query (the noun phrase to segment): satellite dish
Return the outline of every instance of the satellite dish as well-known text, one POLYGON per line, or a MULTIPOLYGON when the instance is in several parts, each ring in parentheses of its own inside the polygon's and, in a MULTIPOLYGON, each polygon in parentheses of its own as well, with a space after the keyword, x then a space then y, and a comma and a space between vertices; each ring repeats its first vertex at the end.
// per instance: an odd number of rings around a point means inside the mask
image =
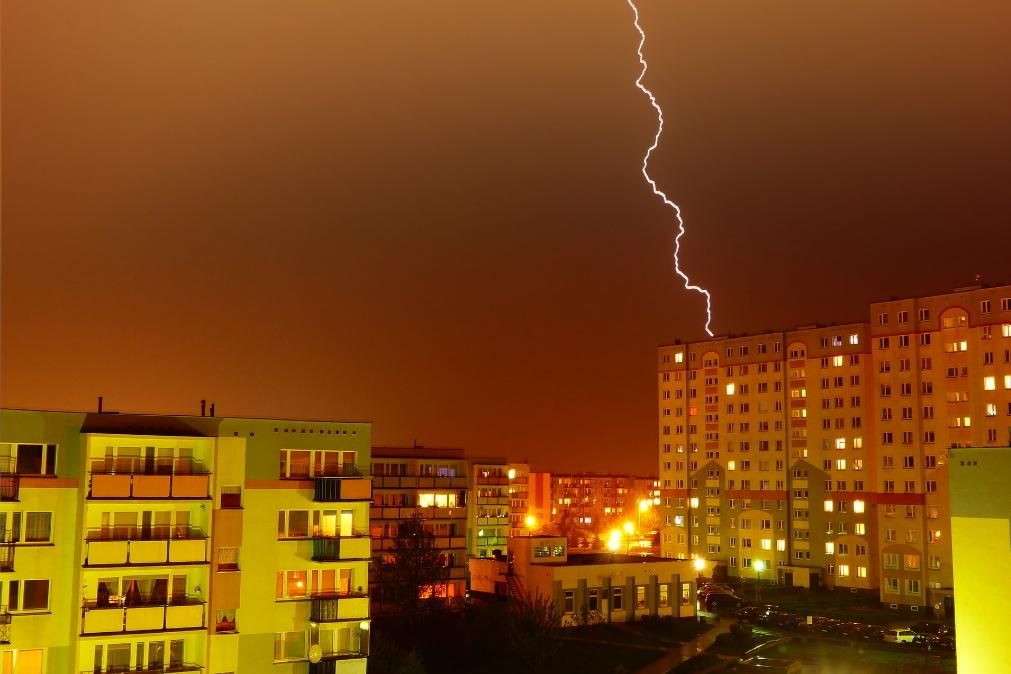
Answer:
POLYGON ((308 658, 311 663, 315 664, 320 662, 323 654, 321 646, 318 644, 313 644, 310 648, 308 654, 308 658))

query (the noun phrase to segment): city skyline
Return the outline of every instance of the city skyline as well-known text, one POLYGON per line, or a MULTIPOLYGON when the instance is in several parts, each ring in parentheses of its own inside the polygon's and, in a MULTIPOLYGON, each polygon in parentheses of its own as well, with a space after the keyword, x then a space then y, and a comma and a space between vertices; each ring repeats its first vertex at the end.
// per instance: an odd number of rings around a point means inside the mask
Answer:
MULTIPOLYGON (((189 1, 156 8, 114 3, 98 8, 48 0, 3 6, 3 185, 0 404, 7 407, 93 410, 96 395, 121 412, 196 413, 199 399, 215 400, 221 415, 372 420, 376 444, 462 446, 471 454, 527 459, 536 470, 612 472, 611 453, 620 452, 631 473, 656 473, 655 346, 702 337, 703 302, 673 275, 671 218, 642 182, 638 167, 656 120, 635 84, 638 38, 624 1, 587 10, 581 2, 460 9, 453 3, 383 7, 257 6, 233 13, 189 1)), ((1011 93, 1002 75, 1011 65, 1011 49, 1001 33, 1011 8, 986 1, 931 8, 909 2, 883 7, 737 6, 682 7, 640 2, 650 69, 645 81, 664 107, 668 124, 650 170, 685 213, 682 268, 713 292, 714 332, 727 335, 822 322, 864 321, 872 301, 945 292, 973 282, 1008 282, 1000 243, 1011 210, 1006 157, 1011 156, 1011 93)))

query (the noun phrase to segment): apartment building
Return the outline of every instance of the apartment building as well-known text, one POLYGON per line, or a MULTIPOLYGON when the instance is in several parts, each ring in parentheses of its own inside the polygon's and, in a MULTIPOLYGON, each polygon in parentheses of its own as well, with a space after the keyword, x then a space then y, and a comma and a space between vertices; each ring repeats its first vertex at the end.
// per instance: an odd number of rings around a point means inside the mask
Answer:
POLYGON ((628 475, 606 475, 581 473, 577 474, 551 474, 552 521, 564 527, 573 527, 601 532, 615 526, 620 527, 627 521, 640 524, 644 506, 650 509, 659 495, 659 481, 653 477, 639 477, 628 475))
POLYGON ((509 480, 510 516, 510 537, 527 535, 541 523, 533 514, 530 507, 530 485, 531 479, 529 463, 509 463, 507 470, 507 476, 509 480))
POLYGON ((367 535, 371 485, 367 474, 371 429, 369 424, 258 419, 1 410, 0 415, 0 455, 6 459, 0 481, 7 497, 0 508, 8 530, 10 564, 0 569, 7 619, 0 617, 2 671, 24 673, 127 670, 224 673, 265 671, 327 673, 364 672, 369 643, 368 570, 370 547, 367 535))
MULTIPOLYGON (((445 562, 445 582, 423 590, 426 594, 451 600, 464 597, 467 589, 467 545, 469 462, 461 449, 415 447, 372 447, 373 500, 370 516, 373 561, 377 564, 393 549, 402 522, 416 516, 424 519, 424 526, 434 537, 434 542, 445 562)), ((374 572, 372 583, 373 606, 378 610, 383 606, 384 588, 374 572)))
POLYGON ((471 458, 471 497, 469 507, 469 516, 470 526, 467 533, 469 540, 469 552, 473 557, 490 557, 507 554, 508 541, 511 523, 510 515, 509 468, 505 458, 471 458))
POLYGON ((659 456, 664 523, 660 546, 667 557, 700 557, 719 561, 733 575, 755 578, 758 559, 777 581, 877 591, 884 605, 950 611, 953 601, 947 468, 949 447, 998 445, 1011 406, 1011 285, 998 288, 972 287, 944 295, 871 304, 869 322, 834 326, 804 326, 795 330, 663 346, 658 349, 659 456))
POLYGON ((1005 670, 1011 656, 1011 642, 1006 637, 1006 605, 999 598, 1011 597, 1011 576, 1001 571, 1011 568, 1011 512, 1011 447, 952 448, 950 458, 950 489, 954 586, 960 603, 954 619, 958 636, 957 662, 959 670, 965 672, 1000 672, 1005 670))

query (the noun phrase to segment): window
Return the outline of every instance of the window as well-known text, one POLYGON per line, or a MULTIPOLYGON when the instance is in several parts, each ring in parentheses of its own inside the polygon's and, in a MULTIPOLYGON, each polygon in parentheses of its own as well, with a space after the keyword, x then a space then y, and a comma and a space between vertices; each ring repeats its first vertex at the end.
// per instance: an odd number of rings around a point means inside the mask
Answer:
POLYGON ((278 538, 306 538, 310 536, 309 525, 309 511, 278 511, 278 538))
POLYGON ((57 456, 57 444, 16 444, 0 443, 0 464, 7 470, 14 469, 17 474, 22 475, 54 476, 57 456))
POLYGON ((920 588, 920 581, 916 579, 907 579, 906 584, 906 594, 911 595, 919 595, 921 591, 920 588))
POLYGON ((302 660, 306 659, 306 631, 295 631, 291 632, 275 633, 274 661, 281 661, 302 660))
POLYGON ((623 610, 623 588, 612 588, 612 610, 623 610))
POLYGON ((51 540, 51 533, 52 513, 46 512, 27 512, 24 536, 24 542, 47 542, 51 540))
POLYGON ((878 316, 879 325, 888 325, 889 321, 889 315, 886 313, 880 313, 878 316))
POLYGON ((38 580, 12 580, 8 582, 8 596, 9 608, 12 612, 19 611, 47 611, 49 607, 49 579, 40 579, 38 580))
POLYGON ((980 313, 991 313, 991 300, 981 300, 980 303, 980 313))

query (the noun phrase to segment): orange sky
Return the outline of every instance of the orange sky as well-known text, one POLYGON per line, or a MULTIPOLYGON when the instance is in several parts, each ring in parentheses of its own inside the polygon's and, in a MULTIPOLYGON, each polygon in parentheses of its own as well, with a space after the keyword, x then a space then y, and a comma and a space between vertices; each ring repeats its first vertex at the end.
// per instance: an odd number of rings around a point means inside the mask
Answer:
MULTIPOLYGON (((703 303, 670 273, 672 221, 637 173, 656 120, 635 87, 637 39, 625 1, 513 2, 146 1, 5 0, 2 4, 2 326, 0 402, 9 406, 92 409, 97 394, 120 411, 196 412, 199 398, 215 399, 219 414, 372 419, 378 444, 425 443, 529 459, 541 469, 655 472, 655 345, 678 338, 700 338, 703 303)), ((1011 2, 641 2, 652 87, 668 115, 668 128, 653 164, 653 175, 685 211, 684 269, 714 292, 714 329, 726 333, 865 317, 867 301, 951 289, 981 275, 1009 282, 1011 115, 1011 2)))

